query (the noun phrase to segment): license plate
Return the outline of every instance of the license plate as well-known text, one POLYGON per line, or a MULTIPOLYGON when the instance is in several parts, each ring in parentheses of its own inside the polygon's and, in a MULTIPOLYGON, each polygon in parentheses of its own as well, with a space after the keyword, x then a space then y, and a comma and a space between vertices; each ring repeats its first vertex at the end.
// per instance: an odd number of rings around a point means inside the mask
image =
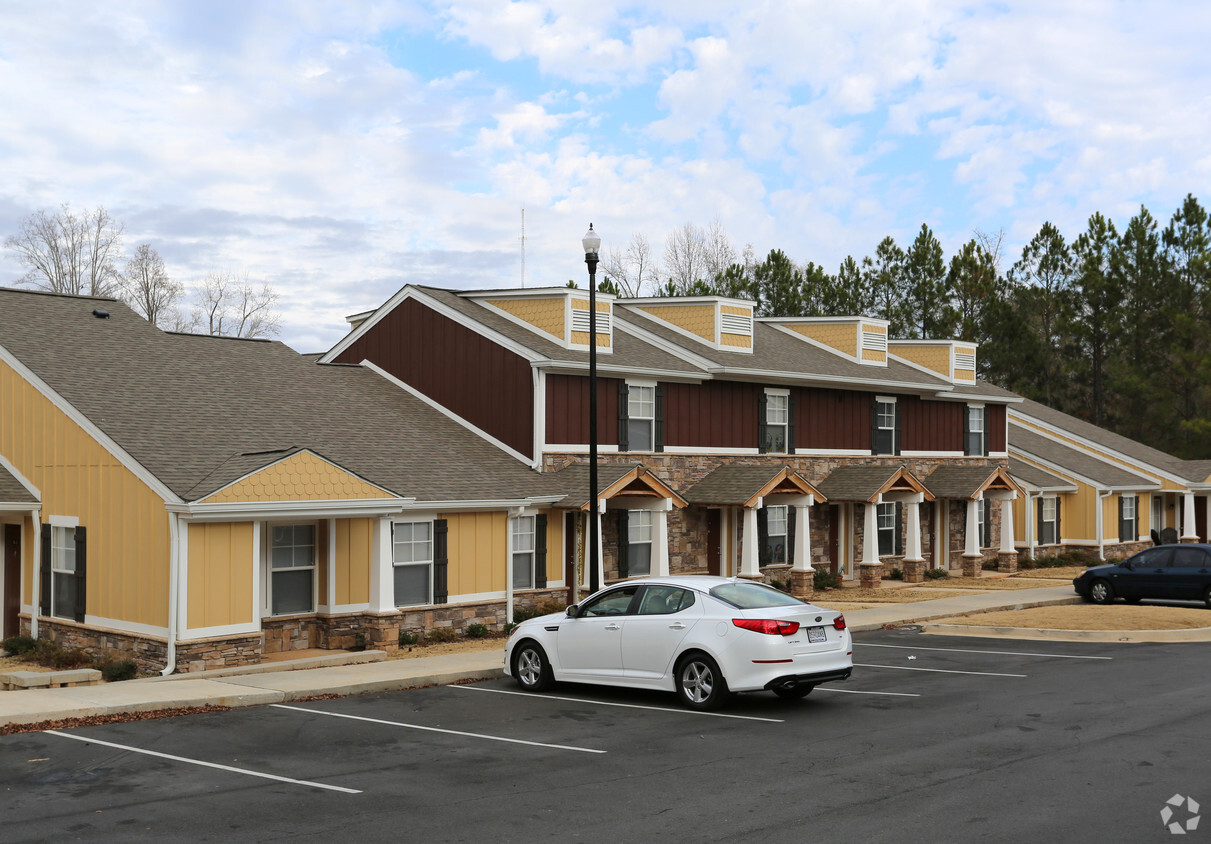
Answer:
POLYGON ((818 643, 825 642, 827 639, 825 628, 821 626, 808 628, 808 639, 809 643, 818 643))

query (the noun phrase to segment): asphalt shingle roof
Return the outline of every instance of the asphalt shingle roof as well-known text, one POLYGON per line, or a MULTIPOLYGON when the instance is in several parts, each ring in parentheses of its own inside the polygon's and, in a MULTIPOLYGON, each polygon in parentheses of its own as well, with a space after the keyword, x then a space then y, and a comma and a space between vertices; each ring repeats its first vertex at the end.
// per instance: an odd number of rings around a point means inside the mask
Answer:
POLYGON ((1015 480, 1024 486, 1034 489, 1054 490, 1063 488, 1075 491, 1076 485, 1071 482, 1051 473, 1027 463, 1021 459, 1011 456, 1008 461, 1008 472, 1015 480))
POLYGON ((995 468, 983 466, 957 465, 941 465, 922 481, 932 494, 937 498, 956 499, 971 499, 995 472, 995 468))
POLYGON ((37 504, 37 498, 33 495, 8 471, 0 465, 0 502, 15 504, 37 504))
POLYGON ((785 468, 785 466, 758 466, 724 465, 716 468, 686 492, 684 497, 692 504, 738 506, 746 502, 785 468))
MULTIPOLYGON (((565 498, 553 505, 558 508, 579 509, 589 502, 589 463, 572 463, 555 473, 549 476, 552 491, 565 492, 565 498)), ((598 492, 599 496, 605 489, 641 464, 598 464, 598 492)))
POLYGON ((1102 488, 1136 488, 1157 486, 1155 481, 1129 471, 1029 429, 1011 422, 1009 426, 1009 442, 1012 448, 1054 466, 1061 471, 1066 470, 1089 480, 1102 488))
POLYGON ((896 466, 878 465, 872 466, 850 465, 837 468, 815 487, 831 502, 849 501, 865 502, 870 500, 902 467, 896 466))
POLYGON ((281 458, 283 450, 306 448, 395 494, 431 501, 519 498, 550 494, 549 480, 373 372, 357 366, 318 365, 281 343, 167 333, 156 329, 122 303, 109 299, 63 296, 0 288, 0 343, 185 501, 197 500, 256 469, 281 458), (108 320, 92 316, 94 307, 108 310, 108 320))

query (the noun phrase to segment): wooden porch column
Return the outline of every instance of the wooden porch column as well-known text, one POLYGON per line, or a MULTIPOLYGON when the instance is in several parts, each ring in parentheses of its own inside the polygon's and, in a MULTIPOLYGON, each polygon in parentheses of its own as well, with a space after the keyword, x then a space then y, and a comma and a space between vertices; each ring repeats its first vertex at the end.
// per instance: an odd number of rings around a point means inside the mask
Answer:
POLYGON ((906 506, 906 553, 902 563, 905 582, 923 582, 925 562, 923 557, 920 527, 920 505, 924 500, 924 496, 918 493, 909 498, 905 499, 906 506))
POLYGON ((962 574, 966 577, 976 577, 980 576, 982 557, 979 544, 978 515, 977 508, 982 506, 982 500, 968 499, 967 504, 965 539, 965 548, 962 563, 962 574))
POLYGON ((882 563, 879 561, 878 544, 877 503, 868 500, 864 505, 863 554, 860 566, 860 585, 867 588, 878 588, 881 584, 882 563))
POLYGON ((1183 494, 1183 504, 1182 535, 1180 538, 1181 543, 1195 543, 1199 541, 1197 533, 1194 496, 1193 492, 1188 491, 1183 494))
POLYGON ((739 576, 743 578, 754 579, 761 579, 758 550, 759 534, 757 522, 757 507, 744 508, 744 520, 743 533, 741 539, 741 569, 739 576))

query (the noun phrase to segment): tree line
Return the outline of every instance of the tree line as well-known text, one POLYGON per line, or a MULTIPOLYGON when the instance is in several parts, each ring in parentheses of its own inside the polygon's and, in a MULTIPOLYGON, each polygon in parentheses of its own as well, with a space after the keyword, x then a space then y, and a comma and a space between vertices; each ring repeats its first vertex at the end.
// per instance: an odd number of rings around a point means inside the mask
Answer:
POLYGON ((646 236, 635 234, 626 250, 608 250, 602 259, 603 290, 626 296, 722 295, 754 301, 757 316, 869 316, 889 321, 892 338, 955 339, 978 343, 980 377, 1054 408, 1184 458, 1211 458, 1211 220, 1197 199, 1190 194, 1163 227, 1143 205, 1120 232, 1110 218, 1094 212, 1083 231, 1070 238, 1046 221, 1012 264, 1005 268, 1004 233, 977 232, 949 258, 927 224, 906 247, 886 236, 867 257, 846 257, 834 273, 813 262, 798 263, 778 248, 756 262, 750 246, 738 254, 717 222, 704 229, 688 223, 666 238, 663 263, 656 262, 646 236))
POLYGON ((66 203, 56 211, 41 209, 23 219, 17 232, 5 238, 4 247, 12 252, 27 272, 17 283, 55 293, 119 298, 153 324, 166 330, 251 338, 276 336, 280 330, 280 317, 276 310, 277 295, 268 284, 253 286, 247 274, 224 270, 211 271, 188 291, 185 284, 171 277, 162 258, 150 243, 139 243, 128 256, 123 253, 124 224, 113 218, 103 206, 76 212, 66 203))

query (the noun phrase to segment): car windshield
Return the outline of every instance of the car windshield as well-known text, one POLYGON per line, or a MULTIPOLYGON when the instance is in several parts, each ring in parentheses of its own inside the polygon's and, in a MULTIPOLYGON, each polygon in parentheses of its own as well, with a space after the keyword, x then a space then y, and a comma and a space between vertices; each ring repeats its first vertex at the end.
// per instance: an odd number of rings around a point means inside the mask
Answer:
POLYGON ((751 582, 737 582, 719 585, 709 591, 712 596, 739 609, 752 609, 781 606, 805 606, 805 602, 763 584, 751 582))

